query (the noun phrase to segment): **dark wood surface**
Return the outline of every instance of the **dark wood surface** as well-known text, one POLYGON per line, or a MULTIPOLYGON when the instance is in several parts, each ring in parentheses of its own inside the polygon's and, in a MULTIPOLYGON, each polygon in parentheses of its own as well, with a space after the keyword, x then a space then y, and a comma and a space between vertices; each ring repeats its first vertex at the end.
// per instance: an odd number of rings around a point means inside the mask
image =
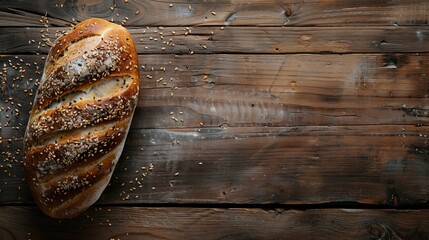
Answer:
POLYGON ((112 1, 19 1, 3 0, 0 8, 0 239, 301 239, 429 239, 428 205, 429 199, 429 148, 428 144, 429 88, 429 2, 422 0, 404 1, 204 1, 116 1, 114 6, 112 1), (70 221, 57 221, 43 215, 35 206, 27 189, 22 166, 22 140, 35 92, 51 42, 73 24, 89 17, 99 17, 123 23, 131 32, 136 42, 141 68, 141 95, 124 151, 110 184, 97 204, 80 217, 70 221), (40 21, 42 16, 47 16, 48 21, 40 21))
POLYGON ((89 239, 170 239, 270 239, 331 239, 335 236, 340 239, 426 239, 429 226, 429 210, 414 210, 410 211, 398 210, 327 209, 293 210, 278 209, 266 210, 261 209, 213 208, 198 208, 118 207, 101 207, 93 208, 83 215, 73 220, 58 221, 43 215, 34 207, 10 207, 0 207, 0 238, 5 240, 20 239, 56 239, 60 240, 89 239), (40 229, 49 229, 49 231, 40 231, 40 229))
POLYGON ((81 1, 61 1, 3 0, 3 4, 0 8, 2 12, 0 20, 3 26, 43 26, 38 20, 41 15, 47 15, 53 18, 49 21, 55 26, 66 26, 91 17, 97 17, 118 22, 126 20, 126 25, 180 26, 207 25, 256 26, 349 26, 372 25, 428 25, 428 2, 424 0, 402 0, 394 1, 382 0, 378 1, 366 0, 359 1, 341 0, 317 0, 307 1, 285 0, 255 0, 251 1, 239 0, 218 0, 196 1, 183 0, 167 1, 146 0, 140 1, 103 1, 99 0, 81 1))
MULTIPOLYGON (((268 27, 236 26, 238 27, 227 26, 222 29, 218 26, 182 27, 164 27, 160 29, 156 27, 145 28, 130 26, 128 28, 136 42, 137 51, 141 54, 187 54, 191 51, 195 53, 235 53, 270 54, 293 53, 405 53, 416 52, 422 53, 429 51, 429 26, 371 26, 353 27, 349 26, 339 27, 282 27, 278 26, 268 27), (162 32, 163 39, 160 38, 162 32)), ((40 28, 33 27, 27 28, 16 28, 6 27, 0 29, 0 54, 45 53, 49 52, 49 46, 42 41, 42 36, 54 41, 56 32, 66 31, 68 27, 55 27, 49 28, 49 32, 40 33, 40 28)))

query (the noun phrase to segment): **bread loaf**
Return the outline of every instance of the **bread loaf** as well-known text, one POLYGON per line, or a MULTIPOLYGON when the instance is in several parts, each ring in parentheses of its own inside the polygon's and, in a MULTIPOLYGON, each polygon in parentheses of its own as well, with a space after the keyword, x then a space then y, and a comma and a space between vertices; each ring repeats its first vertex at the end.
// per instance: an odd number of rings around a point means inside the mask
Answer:
POLYGON ((134 43, 128 31, 121 26, 99 19, 88 19, 78 24, 66 34, 56 40, 47 57, 41 81, 36 95, 24 138, 25 155, 24 166, 29 187, 35 201, 44 213, 55 218, 73 218, 95 203, 107 185, 117 162, 121 154, 138 98, 139 82, 138 61, 134 43))

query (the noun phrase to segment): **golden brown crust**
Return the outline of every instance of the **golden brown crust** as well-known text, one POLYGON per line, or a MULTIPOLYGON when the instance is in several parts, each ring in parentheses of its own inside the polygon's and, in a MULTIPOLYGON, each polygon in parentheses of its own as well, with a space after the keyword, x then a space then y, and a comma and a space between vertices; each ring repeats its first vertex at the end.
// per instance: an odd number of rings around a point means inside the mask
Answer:
POLYGON ((130 87, 122 93, 122 94, 104 99, 92 100, 90 102, 84 101, 77 102, 58 109, 44 111, 44 113, 39 115, 32 123, 29 127, 27 138, 32 141, 38 141, 52 134, 60 132, 89 126, 93 126, 100 123, 112 120, 121 119, 125 117, 129 117, 132 113, 137 103, 137 99, 131 97, 136 95, 138 89, 134 87, 130 87))
POLYGON ((38 183, 44 183, 55 175, 62 174, 66 174, 72 169, 84 167, 94 164, 97 160, 110 152, 123 142, 127 130, 128 122, 128 117, 119 122, 111 123, 107 126, 92 128, 82 131, 78 133, 64 134, 57 140, 53 142, 45 143, 36 146, 30 151, 26 151, 26 164, 28 167, 27 176, 31 179, 38 179, 38 183))
MULTIPOLYGON (((80 195, 81 193, 92 194, 97 194, 100 189, 92 189, 92 193, 86 191, 90 191, 91 187, 104 179, 110 175, 115 164, 115 156, 111 154, 103 158, 103 160, 99 163, 84 170, 86 171, 80 171, 73 174, 68 174, 63 177, 55 179, 55 180, 43 183, 39 183, 39 188, 43 190, 43 194, 37 195, 38 199, 36 200, 41 208, 50 215, 51 211, 57 210, 56 217, 57 217, 63 214, 65 216, 60 218, 68 218, 73 217, 69 213, 57 211, 67 206, 74 205, 75 207, 79 207, 80 203, 85 200, 80 195)), ((85 210, 86 209, 81 209, 79 213, 85 210)))
POLYGON ((25 155, 24 164, 28 183, 34 199, 41 209, 47 214, 56 218, 71 218, 77 216, 96 201, 108 183, 123 147, 137 101, 140 83, 137 56, 133 40, 126 29, 118 25, 99 19, 89 19, 77 25, 65 35, 57 39, 48 56, 39 88, 33 106, 24 139, 25 155))
POLYGON ((42 83, 38 90, 33 108, 36 112, 42 110, 53 101, 60 99, 63 95, 80 86, 102 80, 106 77, 129 75, 132 76, 138 75, 138 61, 134 43, 128 31, 124 28, 118 25, 99 19, 89 19, 76 26, 73 30, 57 40, 55 45, 51 50, 48 56, 43 78, 42 83), (65 54, 67 47, 73 44, 77 44, 81 41, 90 36, 97 36, 100 38, 93 40, 99 43, 91 49, 86 49, 84 45, 79 48, 73 48, 74 52, 70 54, 65 54), (80 53, 76 58, 76 52, 80 53))

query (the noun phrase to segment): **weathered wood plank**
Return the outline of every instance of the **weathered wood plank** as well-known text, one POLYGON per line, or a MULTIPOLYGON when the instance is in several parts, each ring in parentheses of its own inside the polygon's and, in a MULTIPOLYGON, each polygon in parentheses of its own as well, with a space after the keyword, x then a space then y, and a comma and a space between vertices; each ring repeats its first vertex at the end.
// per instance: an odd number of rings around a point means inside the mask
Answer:
POLYGON ((133 130, 128 139, 124 159, 118 167, 118 174, 103 200, 115 202, 121 197, 130 195, 131 202, 148 202, 251 203, 311 203, 351 201, 355 202, 396 206, 429 202, 429 191, 424 184, 428 181, 427 128, 404 126, 383 126, 383 131, 377 126, 371 127, 320 127, 249 129, 230 129, 226 128, 193 130, 133 130), (142 190, 135 179, 141 177, 142 159, 144 164, 154 163, 154 170, 151 176, 144 179, 142 190), (129 190, 134 186, 138 190, 129 190))
MULTIPOLYGON (((181 27, 166 27, 162 29, 154 27, 148 28, 128 28, 134 38, 138 53, 164 54, 166 53, 185 54, 191 51, 195 53, 305 53, 336 53, 391 52, 429 52, 429 27, 422 26, 420 27, 328 27, 324 28, 310 27, 228 27, 222 30, 217 27, 192 27, 188 29, 181 27)), ((50 28, 48 33, 46 29, 34 28, 0 28, 0 53, 6 54, 33 53, 48 53, 50 47, 44 41, 47 37, 53 42, 56 37, 55 33, 67 31, 67 28, 50 28)))
MULTIPOLYGON (((424 203, 428 201, 428 191, 425 187, 427 163, 426 129, 427 121, 428 68, 427 54, 420 54, 276 55, 219 55, 140 55, 140 62, 146 67, 142 71, 142 94, 132 127, 133 136, 127 145, 124 157, 129 156, 132 162, 122 161, 120 169, 134 169, 133 175, 126 171, 117 175, 112 187, 102 199, 105 203, 118 202, 129 194, 138 202, 142 199, 146 202, 232 202, 254 203, 273 202, 302 203, 348 201, 389 205, 424 203), (152 182, 148 179, 142 186, 143 192, 133 195, 129 188, 117 186, 142 176, 141 167, 155 161, 161 171, 152 182), (322 129, 307 136, 303 133, 312 128, 305 125, 345 126, 332 128, 335 134, 327 133, 322 129), (287 138, 285 126, 303 126, 293 138, 287 138), (173 179, 175 172, 188 177, 178 184, 173 179), (248 196, 235 189, 250 185, 248 196), (296 143, 302 144, 303 149, 288 149, 296 143), (207 158, 214 165, 203 163, 203 171, 199 162, 207 158), (309 183, 312 187, 308 192, 299 191, 309 183), (275 134, 267 139, 257 137, 267 135, 267 130, 275 134), (174 167, 174 161, 164 166, 169 159, 176 160, 180 167, 174 167), (213 141, 204 140, 212 133, 216 135, 213 141), (346 130, 357 126, 353 134, 346 130), (145 130, 141 128, 161 128, 160 130, 145 130), (154 147, 147 136, 154 137, 154 147), (179 152, 187 142, 189 148, 179 152), (255 170, 248 170, 248 166, 256 166, 255 170), (325 152, 320 163, 320 152, 325 152), (179 147, 174 140, 182 141, 179 147), (319 141, 327 145, 315 145, 319 141), (170 184, 177 187, 171 191, 170 184), (162 128, 184 128, 167 130, 162 128), (241 129, 229 127, 250 127, 241 129), (390 177, 390 170, 396 176, 390 177), (252 174, 258 175, 252 181, 252 174), (281 128, 263 128, 269 126, 281 128)), ((30 202, 20 165, 22 136, 26 123, 33 92, 43 64, 40 56, 2 56, 1 65, 6 64, 2 77, 1 105, 2 109, 1 153, 4 158, 2 170, 2 202, 30 202)))
POLYGON ((139 107, 146 108, 147 117, 155 117, 148 126, 142 120, 140 127, 164 126, 171 124, 175 126, 194 126, 200 122, 212 126, 219 126, 225 122, 233 126, 274 126, 319 125, 394 124, 425 124, 428 120, 426 116, 429 87, 429 68, 426 55, 383 55, 287 55, 279 56, 217 55, 212 57, 202 56, 157 56, 157 60, 142 55, 141 64, 147 64, 142 76, 150 75, 152 79, 145 78, 143 84, 147 89, 142 89, 139 107), (184 123, 172 121, 168 114, 171 110, 175 113, 183 111, 184 123), (158 70, 165 67, 166 71, 158 70), (165 79, 157 82, 161 78, 165 79))
MULTIPOLYGON (((112 179, 111 185, 103 195, 99 203, 108 204, 163 203, 232 203, 253 204, 274 203, 297 204, 345 202, 355 202, 369 204, 380 204, 394 207, 429 203, 429 190, 426 185, 429 180, 428 141, 428 128, 412 126, 375 125, 369 126, 331 127, 323 126, 318 127, 246 128, 229 128, 225 126, 217 128, 185 129, 132 129, 129 134, 123 154, 112 179), (147 170, 152 162, 154 171, 147 170)), ((0 177, 0 202, 30 203, 31 199, 23 178, 23 172, 20 160, 22 156, 18 154, 15 161, 9 158, 2 162, 2 173, 0 177)), ((22 138, 18 137, 11 142, 0 145, 4 150, 8 145, 11 152, 21 147, 22 138)))
POLYGON ((80 21, 92 17, 98 17, 119 22, 124 21, 127 16, 126 25, 238 25, 299 26, 335 26, 366 25, 427 25, 429 21, 429 3, 425 0, 374 1, 368 0, 361 1, 339 0, 294 1, 290 0, 246 1, 242 0, 230 1, 220 1, 216 0, 204 1, 190 1, 186 0, 172 1, 159 1, 151 0, 137 1, 131 0, 126 2, 122 1, 56 1, 4 0, 0 8, 0 26, 38 26, 42 25, 38 20, 40 16, 49 15, 52 24, 60 26, 70 25, 75 21, 80 21))
MULTIPOLYGON (((227 124, 232 127, 259 126, 354 125, 412 124, 417 125, 428 124, 429 65, 427 54, 386 54, 314 55, 297 55, 167 55, 140 55, 140 63, 146 67, 141 72, 142 81, 140 101, 135 116, 133 128, 157 128, 200 127, 200 123, 207 127, 227 124)), ((40 56, 21 56, 16 59, 11 56, 1 56, 0 65, 6 64, 7 73, 2 74, 3 85, 1 95, 1 113, 10 117, 0 119, 3 129, 2 134, 4 138, 13 136, 14 131, 9 128, 17 126, 21 128, 26 127, 27 113, 34 96, 36 79, 40 78, 40 74, 35 73, 34 61, 41 70, 43 63, 40 56), (15 100, 5 102, 9 98, 15 100), (18 116, 15 109, 20 110, 18 116), (22 107, 17 107, 18 102, 22 107)))
POLYGON ((384 210, 313 209, 304 211, 279 209, 275 210, 247 209, 177 208, 153 208, 119 207, 92 209, 88 212, 88 217, 82 216, 77 219, 59 222, 41 214, 39 210, 33 207, 0 207, 0 237, 5 240, 14 239, 59 239, 64 240, 73 239, 165 239, 294 239, 427 239, 429 236, 427 231, 429 227, 429 211, 425 210, 404 211, 384 210))

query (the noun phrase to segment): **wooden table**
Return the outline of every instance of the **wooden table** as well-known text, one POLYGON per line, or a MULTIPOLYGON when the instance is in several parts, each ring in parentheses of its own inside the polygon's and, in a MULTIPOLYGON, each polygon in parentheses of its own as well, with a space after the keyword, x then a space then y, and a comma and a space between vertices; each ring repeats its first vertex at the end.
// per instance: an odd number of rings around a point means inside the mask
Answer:
POLYGON ((258 1, 202 1, 98 0, 82 1, 2 0, 0 6, 0 60, 1 68, 0 115, 0 239, 318 239, 429 239, 429 147, 428 143, 429 105, 429 2, 425 0, 372 1, 368 0, 258 1), (59 221, 45 216, 33 203, 24 179, 22 163, 22 138, 50 42, 72 25, 89 17, 98 17, 124 24, 131 32, 137 44, 141 69, 141 95, 124 151, 110 184, 96 205, 76 219, 59 221))

